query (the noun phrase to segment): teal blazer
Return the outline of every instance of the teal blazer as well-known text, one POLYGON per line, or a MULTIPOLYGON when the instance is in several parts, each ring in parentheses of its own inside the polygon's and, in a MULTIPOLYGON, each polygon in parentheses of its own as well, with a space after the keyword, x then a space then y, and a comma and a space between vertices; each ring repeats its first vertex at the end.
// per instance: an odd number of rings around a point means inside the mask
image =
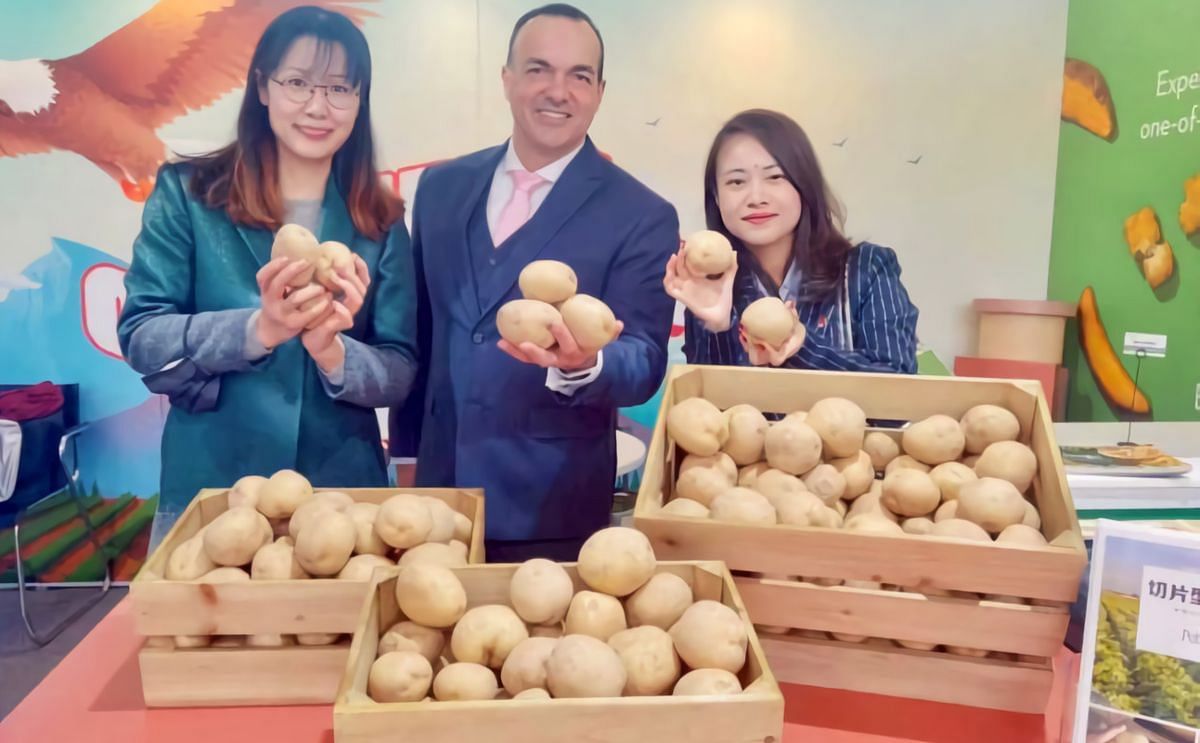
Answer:
POLYGON ((340 384, 331 384, 304 349, 298 336, 257 361, 247 361, 246 334, 251 314, 262 305, 255 273, 270 260, 272 232, 234 224, 224 210, 207 208, 189 191, 190 165, 164 165, 144 210, 142 227, 125 280, 127 296, 118 327, 121 348, 130 365, 143 376, 152 390, 166 393, 172 402, 162 438, 161 500, 181 508, 203 487, 225 487, 247 474, 267 475, 287 467, 301 472, 316 485, 331 487, 374 487, 387 485, 386 463, 375 408, 403 403, 415 375, 415 296, 409 235, 401 219, 381 241, 357 233, 332 175, 324 200, 320 240, 340 240, 367 263, 372 282, 352 330, 342 334, 347 359, 340 384))

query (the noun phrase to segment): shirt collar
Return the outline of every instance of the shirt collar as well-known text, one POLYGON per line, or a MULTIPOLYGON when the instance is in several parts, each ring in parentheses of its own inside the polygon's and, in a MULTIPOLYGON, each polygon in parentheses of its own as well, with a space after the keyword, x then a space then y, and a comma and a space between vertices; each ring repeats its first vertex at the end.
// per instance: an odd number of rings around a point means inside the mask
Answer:
MULTIPOLYGON (((570 163, 583 147, 583 141, 576 148, 561 158, 536 171, 536 174, 551 183, 555 183, 561 176, 570 163)), ((504 158, 501 164, 501 170, 506 173, 515 170, 526 170, 517 155, 510 138, 504 158)))

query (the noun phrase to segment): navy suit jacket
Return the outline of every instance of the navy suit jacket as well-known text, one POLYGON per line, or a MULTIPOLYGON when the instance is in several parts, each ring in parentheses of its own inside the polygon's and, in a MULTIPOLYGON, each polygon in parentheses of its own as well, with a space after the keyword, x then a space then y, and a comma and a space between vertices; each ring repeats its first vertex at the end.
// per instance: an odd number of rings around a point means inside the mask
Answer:
POLYGON ((419 375, 406 405, 391 410, 389 447, 393 456, 418 456, 417 485, 432 487, 483 487, 486 499, 489 540, 571 539, 608 525, 615 477, 615 428, 618 408, 642 403, 656 392, 665 373, 674 301, 663 292, 660 280, 667 260, 679 245, 678 220, 674 207, 599 154, 589 139, 560 177, 534 216, 503 247, 513 251, 486 279, 490 286, 476 287, 467 233, 471 219, 487 198, 493 174, 505 152, 504 144, 429 169, 421 176, 413 214, 413 250, 418 289, 419 375), (603 299, 625 325, 623 335, 604 349, 602 373, 570 397, 547 389, 545 369, 516 361, 497 347, 496 311, 504 302, 521 297, 517 283, 521 268, 536 259, 554 259, 571 265, 579 279, 579 291, 603 299))

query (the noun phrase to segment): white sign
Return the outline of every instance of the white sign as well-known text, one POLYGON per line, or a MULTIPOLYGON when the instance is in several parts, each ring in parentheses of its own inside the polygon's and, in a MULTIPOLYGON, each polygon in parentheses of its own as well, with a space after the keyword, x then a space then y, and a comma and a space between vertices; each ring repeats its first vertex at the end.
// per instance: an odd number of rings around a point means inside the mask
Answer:
POLYGON ((1143 572, 1136 640, 1136 649, 1157 653, 1200 663, 1200 574, 1146 565, 1143 572))
POLYGON ((1124 339, 1124 354, 1136 356, 1140 354, 1148 357, 1165 358, 1167 349, 1167 335, 1126 332, 1124 339))

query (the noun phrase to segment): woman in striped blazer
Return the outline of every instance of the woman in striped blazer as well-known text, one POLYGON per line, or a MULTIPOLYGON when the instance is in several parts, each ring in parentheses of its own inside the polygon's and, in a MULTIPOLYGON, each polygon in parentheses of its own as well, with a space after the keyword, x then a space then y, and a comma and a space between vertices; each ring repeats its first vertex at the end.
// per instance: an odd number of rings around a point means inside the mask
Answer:
POLYGON ((690 364, 763 365, 844 371, 916 373, 916 310, 900 280, 900 268, 894 250, 867 242, 853 244, 841 234, 839 209, 830 194, 809 139, 797 123, 779 112, 749 109, 725 123, 712 144, 705 170, 705 209, 708 228, 724 234, 735 248, 736 265, 717 279, 695 274, 685 265, 686 244, 669 261, 663 283, 667 293, 686 306, 684 354, 690 364), (779 349, 745 337, 738 319, 750 303, 765 296, 779 296, 797 313, 796 331, 779 349))

